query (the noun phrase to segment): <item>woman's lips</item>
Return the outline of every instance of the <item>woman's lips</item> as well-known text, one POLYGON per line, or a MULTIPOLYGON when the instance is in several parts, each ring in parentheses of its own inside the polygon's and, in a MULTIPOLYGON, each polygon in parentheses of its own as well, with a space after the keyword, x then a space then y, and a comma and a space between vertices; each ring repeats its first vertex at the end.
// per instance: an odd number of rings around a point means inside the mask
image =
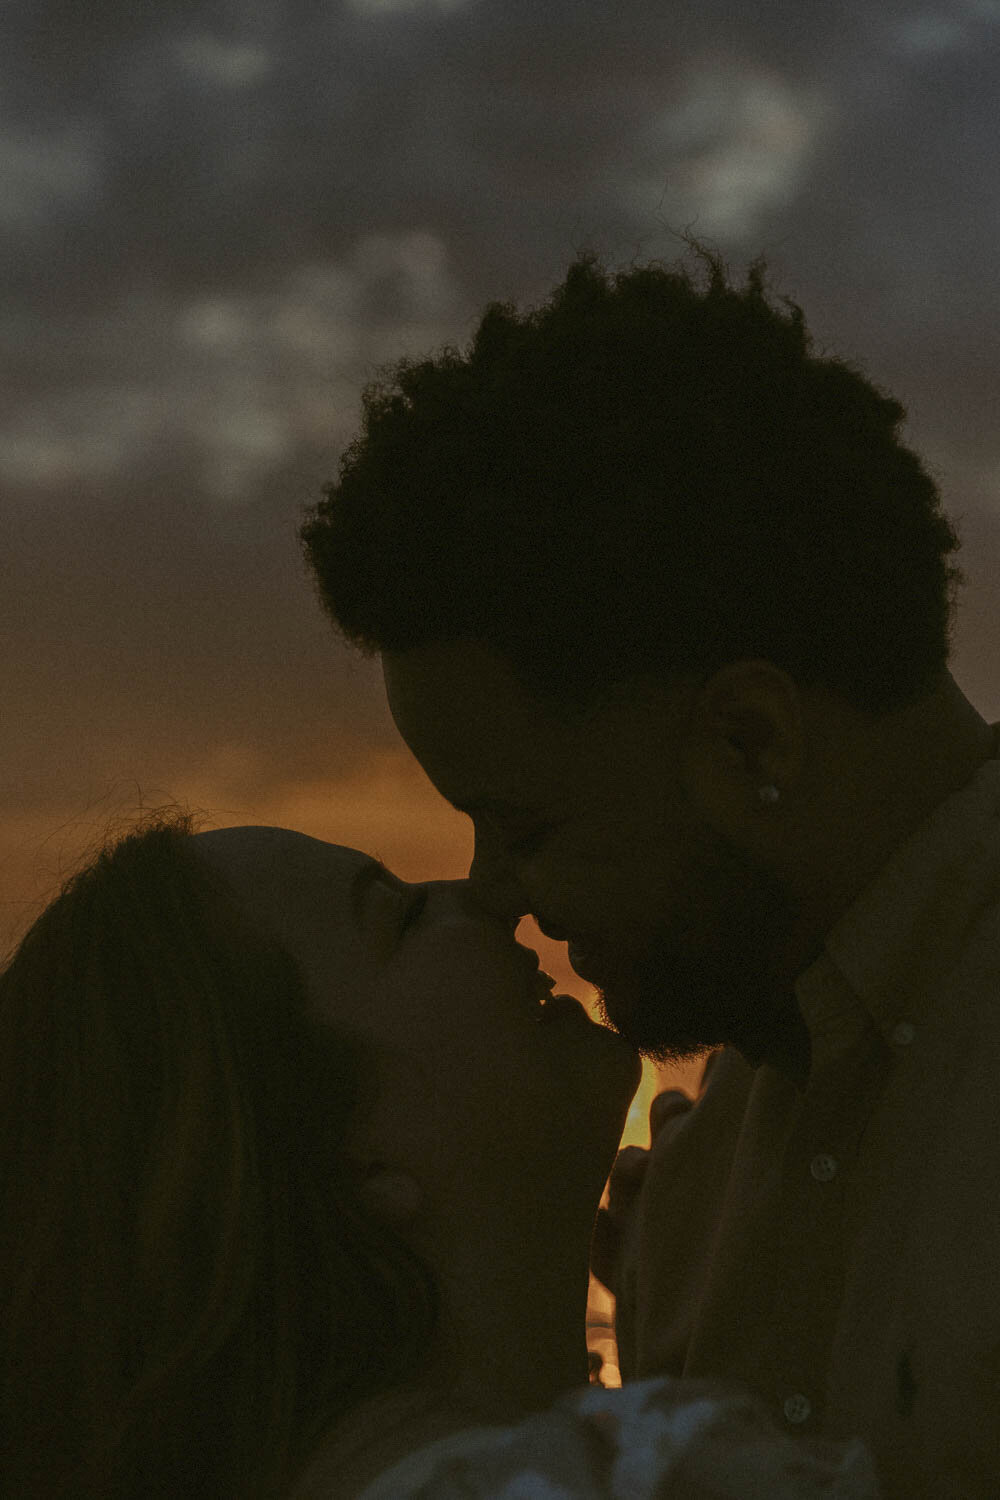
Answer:
POLYGON ((544 1004, 540 1018, 542 1022, 549 1024, 560 1019, 568 1019, 578 1021, 583 1021, 588 1025, 592 1024, 583 1006, 576 997, 563 993, 549 997, 544 1004))

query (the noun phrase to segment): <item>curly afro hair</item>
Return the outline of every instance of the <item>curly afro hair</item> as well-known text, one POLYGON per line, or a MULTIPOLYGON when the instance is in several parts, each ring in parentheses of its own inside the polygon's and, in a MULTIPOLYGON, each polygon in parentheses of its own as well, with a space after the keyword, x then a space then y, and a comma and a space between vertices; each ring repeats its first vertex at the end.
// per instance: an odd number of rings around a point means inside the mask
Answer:
POLYGON ((610 277, 594 252, 581 251, 545 304, 520 316, 512 303, 489 303, 465 354, 448 344, 437 357, 384 366, 363 391, 363 428, 341 457, 338 479, 308 511, 298 534, 322 606, 342 636, 367 655, 471 636, 507 656, 525 686, 579 708, 611 684, 641 676, 709 675, 730 661, 761 657, 786 670, 802 688, 824 687, 876 717, 916 701, 938 681, 948 662, 955 589, 965 576, 947 558, 960 547, 926 467, 898 436, 906 409, 842 358, 816 357, 800 306, 783 297, 786 313, 769 305, 763 256, 751 265, 745 289, 730 286, 720 257, 689 239, 711 272, 700 290, 684 267, 638 266, 610 277))

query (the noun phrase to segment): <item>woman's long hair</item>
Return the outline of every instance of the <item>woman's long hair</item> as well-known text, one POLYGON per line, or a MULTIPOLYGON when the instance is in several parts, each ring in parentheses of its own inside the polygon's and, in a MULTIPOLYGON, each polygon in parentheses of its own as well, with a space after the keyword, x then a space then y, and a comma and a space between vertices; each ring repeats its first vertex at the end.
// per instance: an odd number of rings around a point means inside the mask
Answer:
POLYGON ((255 1500, 287 1494, 322 1436, 356 1400, 407 1378, 426 1356, 438 1314, 434 1280, 407 1246, 362 1211, 343 1149, 348 1127, 368 1095, 368 1070, 356 1048, 309 1015, 304 981, 289 954, 251 929, 221 877, 193 852, 191 816, 157 810, 65 882, 0 971, 0 1492, 17 1500, 135 1500, 158 1496, 255 1500))

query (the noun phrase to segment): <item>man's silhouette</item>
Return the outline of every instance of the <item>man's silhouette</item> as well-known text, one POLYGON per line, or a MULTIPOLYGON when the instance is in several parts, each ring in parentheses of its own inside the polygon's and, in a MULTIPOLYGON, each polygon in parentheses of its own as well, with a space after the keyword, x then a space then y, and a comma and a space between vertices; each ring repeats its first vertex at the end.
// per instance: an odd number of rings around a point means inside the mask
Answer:
POLYGON ((545 306, 522 316, 507 304, 489 306, 467 352, 402 364, 365 393, 364 429, 300 533, 323 607, 345 639, 381 660, 396 726, 439 791, 475 821, 474 875, 482 901, 511 924, 530 912, 597 989, 606 1019, 646 1055, 663 1060, 718 1050, 696 1106, 662 1111, 653 1147, 598 1227, 594 1263, 617 1296, 622 1372, 721 1376, 752 1387, 790 1432, 864 1437, 877 1456, 887 1496, 989 1497, 1000 1483, 1000 766, 998 738, 948 673, 958 543, 927 470, 898 436, 905 409, 842 359, 814 356, 801 309, 770 306, 758 262, 742 291, 728 285, 719 259, 697 247, 711 267, 708 287, 653 265, 608 278, 592 256, 580 256, 545 306))

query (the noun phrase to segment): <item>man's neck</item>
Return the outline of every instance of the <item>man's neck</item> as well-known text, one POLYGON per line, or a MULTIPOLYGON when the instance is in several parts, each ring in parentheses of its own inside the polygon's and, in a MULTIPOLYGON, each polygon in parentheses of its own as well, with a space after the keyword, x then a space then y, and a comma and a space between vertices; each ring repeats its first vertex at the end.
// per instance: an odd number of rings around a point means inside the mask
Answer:
POLYGON ((800 1011, 793 989, 788 993, 788 1004, 774 1012, 774 1027, 768 1032, 759 1029, 752 1042, 742 1046, 738 1039, 733 1043, 754 1069, 765 1062, 790 1079, 800 1092, 805 1091, 809 1081, 812 1059, 812 1042, 810 1032, 800 1011))
POLYGON ((846 911, 860 893, 869 886, 897 848, 910 838, 941 804, 970 781, 980 767, 997 752, 995 732, 966 699, 949 675, 934 695, 873 725, 847 768, 844 787, 831 795, 828 817, 831 828, 840 836, 832 839, 838 885, 832 892, 826 931, 846 911))
MULTIPOLYGON (((822 792, 818 817, 810 810, 803 821, 804 874, 799 882, 799 915, 780 952, 775 954, 772 975, 776 988, 789 996, 774 1037, 767 1040, 762 1058, 747 1059, 753 1062, 768 1061, 804 1088, 809 1072, 810 1037, 794 997, 795 981, 821 954, 827 935, 876 878, 892 856, 948 798, 961 789, 1000 748, 997 732, 979 715, 948 674, 936 693, 912 706, 875 723, 857 740, 853 752, 838 761, 835 747, 821 770, 822 792)), ((837 747, 839 724, 818 718, 814 726, 817 743, 837 747)))

